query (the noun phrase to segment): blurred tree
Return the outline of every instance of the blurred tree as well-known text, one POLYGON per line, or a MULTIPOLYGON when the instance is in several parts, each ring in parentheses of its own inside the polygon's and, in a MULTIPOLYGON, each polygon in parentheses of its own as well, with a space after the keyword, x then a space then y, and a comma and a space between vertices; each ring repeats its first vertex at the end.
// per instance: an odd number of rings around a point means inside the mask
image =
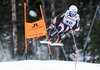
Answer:
POLYGON ((3 59, 0 60, 6 59, 3 61, 7 60, 11 60, 12 55, 11 54, 13 53, 12 49, 13 51, 12 46, 12 31, 11 18, 11 1, 1 0, 0 3, 0 9, 1 7, 0 14, 1 14, 0 17, 0 29, 1 29, 0 33, 0 37, 1 43, 3 47, 4 51, 4 55, 5 54, 3 59))
POLYGON ((17 56, 17 54, 18 46, 17 48, 18 44, 17 42, 18 40, 16 32, 17 34, 17 32, 16 19, 17 21, 16 12, 16 1, 15 0, 11 0, 12 13, 12 24, 13 28, 12 32, 13 38, 13 47, 11 48, 14 48, 14 56, 17 56))

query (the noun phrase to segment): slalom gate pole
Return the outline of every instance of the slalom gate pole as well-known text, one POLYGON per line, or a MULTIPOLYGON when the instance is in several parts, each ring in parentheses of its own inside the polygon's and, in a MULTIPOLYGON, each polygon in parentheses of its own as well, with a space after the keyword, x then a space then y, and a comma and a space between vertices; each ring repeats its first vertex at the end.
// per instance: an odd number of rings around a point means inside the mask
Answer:
POLYGON ((52 55, 51 50, 50 46, 51 47, 49 43, 48 46, 48 50, 51 61, 52 59, 52 55))
POLYGON ((74 35, 71 33, 73 38, 75 48, 76 54, 76 58, 75 67, 76 69, 78 58, 78 50, 75 39, 74 35))
MULTIPOLYGON (((26 59, 27 61, 28 50, 28 46, 27 42, 26 33, 25 34, 25 49, 26 59)), ((24 3, 24 19, 25 23, 24 24, 26 23, 26 3, 24 3)))
MULTIPOLYGON (((52 59, 51 54, 51 49, 49 43, 48 45, 48 50, 50 57, 50 59, 52 59)), ((42 10, 42 6, 40 4, 41 15, 42 13, 42 18, 44 18, 43 11, 42 10)), ((50 29, 48 28, 47 28, 46 31, 50 29)), ((44 32, 45 34, 45 31, 44 32)), ((47 38, 47 35, 46 36, 47 38)))
MULTIPOLYGON (((52 53, 51 53, 51 47, 50 44, 48 44, 48 52, 50 57, 50 60, 52 60, 52 53)), ((51 33, 51 29, 48 27, 47 30, 49 30, 49 35, 51 33), (50 30, 49 30, 50 29, 50 30)), ((46 35, 46 37, 48 36, 46 35)))
POLYGON ((28 50, 27 39, 25 37, 25 51, 26 59, 27 61, 28 50))

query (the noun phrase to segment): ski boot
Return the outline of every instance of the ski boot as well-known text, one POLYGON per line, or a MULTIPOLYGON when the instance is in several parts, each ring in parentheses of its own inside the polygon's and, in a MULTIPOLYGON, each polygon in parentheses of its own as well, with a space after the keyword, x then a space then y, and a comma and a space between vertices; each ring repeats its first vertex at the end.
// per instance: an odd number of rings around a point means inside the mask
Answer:
POLYGON ((55 42, 58 43, 62 42, 61 41, 59 37, 55 42))

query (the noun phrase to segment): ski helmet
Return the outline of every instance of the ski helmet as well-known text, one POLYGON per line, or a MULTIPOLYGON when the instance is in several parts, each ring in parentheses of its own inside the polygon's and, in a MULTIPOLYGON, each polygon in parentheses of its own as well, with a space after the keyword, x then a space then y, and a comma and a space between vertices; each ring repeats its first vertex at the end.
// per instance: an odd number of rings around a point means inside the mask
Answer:
POLYGON ((77 7, 75 5, 71 5, 69 8, 69 12, 70 10, 69 14, 72 15, 76 15, 78 11, 77 7))
POLYGON ((76 6, 75 5, 71 5, 69 8, 69 11, 76 12, 78 12, 78 10, 76 6))

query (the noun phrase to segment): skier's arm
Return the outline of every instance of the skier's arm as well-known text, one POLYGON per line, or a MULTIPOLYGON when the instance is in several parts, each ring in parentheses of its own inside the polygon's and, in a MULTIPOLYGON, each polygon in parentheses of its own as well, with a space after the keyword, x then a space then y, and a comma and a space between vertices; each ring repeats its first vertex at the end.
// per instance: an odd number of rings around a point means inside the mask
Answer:
POLYGON ((79 20, 75 22, 78 22, 76 23, 76 27, 75 31, 78 32, 80 29, 80 25, 79 20))
POLYGON ((54 27, 54 25, 59 24, 62 20, 65 14, 65 13, 65 12, 58 15, 54 18, 52 23, 50 24, 49 28, 53 29, 54 27))
POLYGON ((71 31, 70 31, 73 35, 80 30, 80 19, 79 17, 76 21, 76 24, 73 26, 71 31))
POLYGON ((78 32, 80 29, 80 18, 78 14, 77 13, 77 18, 76 23, 72 28, 73 30, 78 32))
POLYGON ((66 12, 62 13, 56 16, 53 21, 53 24, 57 24, 61 22, 62 21, 65 14, 65 13, 66 12))

